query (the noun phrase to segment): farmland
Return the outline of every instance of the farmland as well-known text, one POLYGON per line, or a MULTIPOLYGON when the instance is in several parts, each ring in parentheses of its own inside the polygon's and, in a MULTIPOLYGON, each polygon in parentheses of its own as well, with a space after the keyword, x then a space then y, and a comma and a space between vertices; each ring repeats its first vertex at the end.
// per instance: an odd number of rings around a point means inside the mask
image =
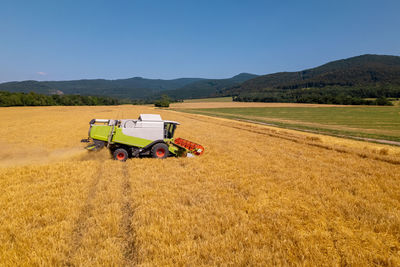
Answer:
MULTIPOLYGON (((331 265, 400 265, 400 148, 283 129, 220 118, 141 106, 125 106, 0 108, 0 116, 5 119, 0 130, 0 206, 0 265, 213 265, 274 265, 278 264, 331 265), (91 118, 136 118, 141 113, 159 113, 163 118, 180 122, 176 135, 204 145, 206 153, 198 158, 132 159, 124 163, 113 161, 106 151, 91 154, 83 150, 83 145, 79 141, 87 136, 88 123, 91 118)), ((396 131, 394 122, 387 130, 396 131)), ((298 120, 287 116, 286 120, 298 120)))
POLYGON ((323 105, 305 106, 292 104, 292 106, 285 104, 280 105, 260 106, 256 107, 246 106, 233 107, 217 106, 211 108, 188 106, 184 111, 192 113, 229 118, 255 121, 273 124, 282 127, 308 130, 312 130, 324 133, 348 136, 363 137, 389 140, 400 141, 400 118, 399 114, 400 110, 398 106, 390 107, 348 106, 331 106, 323 105))
POLYGON ((232 102, 232 97, 218 97, 214 98, 210 98, 194 99, 190 99, 184 100, 184 103, 200 103, 217 102, 232 102))

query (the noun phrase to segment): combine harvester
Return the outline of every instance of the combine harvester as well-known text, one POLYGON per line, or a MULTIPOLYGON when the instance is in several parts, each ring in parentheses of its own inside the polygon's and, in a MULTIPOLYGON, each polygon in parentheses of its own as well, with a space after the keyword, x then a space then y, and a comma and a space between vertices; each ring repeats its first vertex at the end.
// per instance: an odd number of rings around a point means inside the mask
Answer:
POLYGON ((82 139, 81 142, 91 143, 85 148, 90 151, 96 151, 106 147, 109 149, 115 160, 126 161, 128 158, 135 157, 149 156, 162 159, 169 156, 190 157, 201 155, 204 151, 203 146, 181 138, 173 138, 176 127, 180 123, 173 121, 162 120, 160 115, 156 114, 141 114, 137 120, 131 119, 120 120, 94 119, 90 120, 89 137, 86 139, 82 139))

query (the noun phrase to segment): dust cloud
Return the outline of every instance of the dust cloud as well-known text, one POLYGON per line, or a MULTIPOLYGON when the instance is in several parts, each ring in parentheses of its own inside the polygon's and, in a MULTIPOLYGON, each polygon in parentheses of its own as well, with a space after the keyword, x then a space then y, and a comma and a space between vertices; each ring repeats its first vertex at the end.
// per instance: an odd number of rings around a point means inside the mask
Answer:
POLYGON ((104 150, 96 152, 91 152, 86 150, 81 146, 67 148, 53 149, 55 150, 40 148, 42 147, 23 146, 7 144, 2 143, 0 146, 2 148, 0 152, 0 167, 8 167, 30 165, 44 165, 64 161, 78 161, 101 160, 107 160, 111 158, 110 153, 104 149, 104 150))

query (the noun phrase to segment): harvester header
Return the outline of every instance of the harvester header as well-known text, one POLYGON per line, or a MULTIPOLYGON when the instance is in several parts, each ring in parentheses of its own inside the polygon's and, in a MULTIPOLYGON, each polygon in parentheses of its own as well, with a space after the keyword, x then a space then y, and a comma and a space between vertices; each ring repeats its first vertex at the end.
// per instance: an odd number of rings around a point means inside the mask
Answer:
POLYGON ((170 156, 191 157, 201 155, 204 151, 204 147, 193 142, 180 138, 174 138, 175 129, 179 123, 175 121, 162 120, 160 114, 140 114, 139 119, 124 119, 120 120, 114 119, 92 119, 89 123, 89 137, 80 141, 90 143, 86 148, 88 151, 96 151, 105 147, 109 149, 112 154, 114 159, 124 161, 132 157, 137 157, 150 156, 156 158, 165 158, 170 156))

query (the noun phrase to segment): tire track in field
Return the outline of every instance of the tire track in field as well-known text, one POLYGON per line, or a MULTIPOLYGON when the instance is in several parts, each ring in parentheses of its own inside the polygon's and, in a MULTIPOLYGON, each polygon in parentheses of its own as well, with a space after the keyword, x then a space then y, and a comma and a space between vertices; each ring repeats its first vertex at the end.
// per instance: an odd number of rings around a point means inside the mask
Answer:
POLYGON ((72 262, 75 255, 81 246, 83 237, 88 230, 89 225, 88 224, 88 219, 93 216, 92 211, 94 208, 93 201, 97 193, 99 183, 102 178, 103 168, 101 162, 98 165, 97 171, 89 186, 89 191, 87 195, 85 203, 81 210, 73 228, 71 240, 72 246, 67 254, 67 258, 66 265, 69 266, 75 266, 72 262))
MULTIPOLYGON (((326 150, 334 151, 340 153, 345 153, 357 156, 361 158, 368 158, 374 160, 383 162, 395 165, 400 165, 400 160, 391 158, 386 158, 376 155, 370 153, 360 152, 355 151, 345 148, 341 147, 337 147, 316 142, 312 142, 308 141, 306 137, 303 137, 296 135, 288 133, 284 133, 272 130, 265 131, 247 128, 224 123, 205 119, 195 118, 189 115, 181 115, 187 118, 208 123, 212 123, 216 125, 245 131, 257 134, 265 135, 270 137, 282 139, 296 143, 307 145, 315 147, 326 150)), ((211 117, 206 115, 200 115, 204 116, 211 117)), ((214 116, 210 118, 215 118, 214 116)))
POLYGON ((122 215, 121 226, 122 231, 123 253, 125 264, 128 266, 134 265, 137 260, 136 254, 135 237, 135 232, 132 226, 132 221, 134 213, 134 209, 132 203, 132 193, 131 184, 129 180, 129 173, 127 163, 123 163, 121 167, 122 179, 121 187, 122 191, 121 211, 122 215))

